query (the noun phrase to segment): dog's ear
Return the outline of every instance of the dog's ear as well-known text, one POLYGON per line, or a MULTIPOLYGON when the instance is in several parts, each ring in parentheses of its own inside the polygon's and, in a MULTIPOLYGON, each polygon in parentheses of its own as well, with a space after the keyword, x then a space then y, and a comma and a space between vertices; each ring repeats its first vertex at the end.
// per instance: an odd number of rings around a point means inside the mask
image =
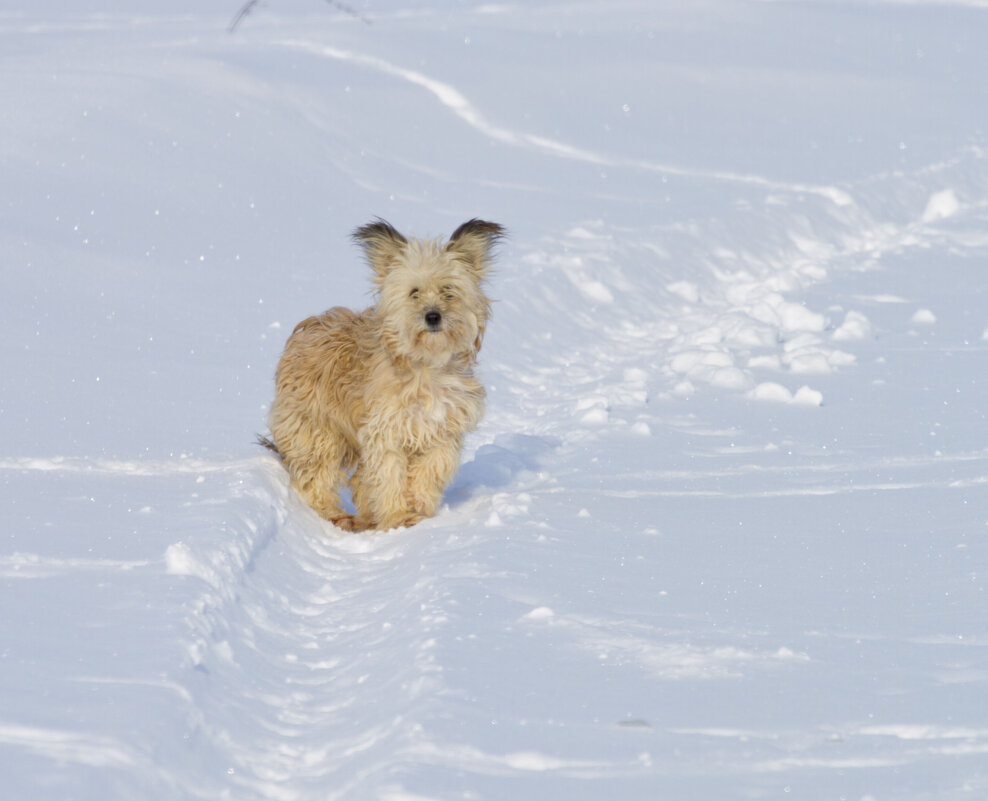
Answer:
POLYGON ((477 219, 471 219, 458 227, 452 234, 445 250, 457 256, 480 278, 486 274, 494 245, 506 235, 504 228, 498 224, 477 219))
POLYGON ((397 257, 408 244, 407 239, 385 220, 378 218, 372 222, 358 228, 352 234, 353 240, 364 248, 369 263, 379 279, 383 278, 397 257))

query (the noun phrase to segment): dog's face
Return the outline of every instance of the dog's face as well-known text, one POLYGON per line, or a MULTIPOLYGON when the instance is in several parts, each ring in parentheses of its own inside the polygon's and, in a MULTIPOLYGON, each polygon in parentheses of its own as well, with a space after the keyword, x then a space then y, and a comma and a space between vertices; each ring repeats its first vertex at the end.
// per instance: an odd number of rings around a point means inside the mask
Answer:
POLYGON ((413 362, 441 366, 458 356, 473 357, 479 349, 489 313, 489 301, 480 285, 488 269, 491 248, 504 232, 499 225, 472 219, 458 228, 445 245, 435 240, 408 240, 382 220, 357 229, 353 237, 365 246, 378 290, 377 310, 382 319, 385 344, 395 355, 413 362))

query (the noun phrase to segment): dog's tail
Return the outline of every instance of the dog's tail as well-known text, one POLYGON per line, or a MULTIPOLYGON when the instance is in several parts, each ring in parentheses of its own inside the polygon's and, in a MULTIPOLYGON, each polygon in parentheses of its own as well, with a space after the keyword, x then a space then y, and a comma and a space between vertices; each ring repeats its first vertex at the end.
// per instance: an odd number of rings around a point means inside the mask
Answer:
POLYGON ((283 460, 283 456, 274 441, 268 437, 260 434, 256 438, 256 444, 257 444, 273 452, 278 457, 283 460))

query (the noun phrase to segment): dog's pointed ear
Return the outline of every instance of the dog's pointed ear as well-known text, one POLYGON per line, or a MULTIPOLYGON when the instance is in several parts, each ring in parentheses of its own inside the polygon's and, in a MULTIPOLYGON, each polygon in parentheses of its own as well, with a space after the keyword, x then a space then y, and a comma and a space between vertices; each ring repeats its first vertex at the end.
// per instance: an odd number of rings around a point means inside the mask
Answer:
POLYGON ((408 244, 408 240, 390 224, 381 218, 377 218, 372 222, 358 228, 352 234, 353 240, 364 248, 368 262, 374 271, 378 279, 382 279, 387 273, 397 257, 408 244))
POLYGON ((451 236, 446 246, 446 251, 457 256, 480 278, 485 275, 492 257, 492 251, 497 242, 506 235, 505 229, 498 224, 477 219, 471 219, 458 227, 451 236))

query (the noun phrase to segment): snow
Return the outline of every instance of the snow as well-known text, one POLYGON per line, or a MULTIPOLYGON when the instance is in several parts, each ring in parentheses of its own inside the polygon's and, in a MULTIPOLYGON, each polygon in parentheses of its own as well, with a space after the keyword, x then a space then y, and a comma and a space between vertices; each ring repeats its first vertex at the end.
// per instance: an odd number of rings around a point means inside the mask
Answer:
POLYGON ((925 308, 921 308, 914 313, 910 319, 911 322, 918 325, 934 325, 936 322, 936 315, 930 310, 925 308))
POLYGON ((0 12, 5 101, 0 108, 4 338, 0 347, 0 769, 6 798, 276 801, 491 799, 811 799, 963 801, 988 797, 988 644, 984 568, 987 559, 988 169, 983 75, 988 66, 984 2, 660 2, 512 4, 268 1, 227 31, 241 3, 39 0, 0 12), (411 529, 356 535, 334 530, 297 500, 278 461, 252 441, 264 428, 278 354, 296 322, 331 305, 365 306, 371 282, 348 233, 379 214, 410 235, 445 235, 474 215, 508 227, 490 288, 495 310, 479 359, 489 406, 438 515, 411 529))
POLYGON ((956 214, 960 208, 960 204, 953 190, 946 189, 935 193, 930 197, 922 216, 923 223, 931 223, 940 220, 949 218, 956 214))

